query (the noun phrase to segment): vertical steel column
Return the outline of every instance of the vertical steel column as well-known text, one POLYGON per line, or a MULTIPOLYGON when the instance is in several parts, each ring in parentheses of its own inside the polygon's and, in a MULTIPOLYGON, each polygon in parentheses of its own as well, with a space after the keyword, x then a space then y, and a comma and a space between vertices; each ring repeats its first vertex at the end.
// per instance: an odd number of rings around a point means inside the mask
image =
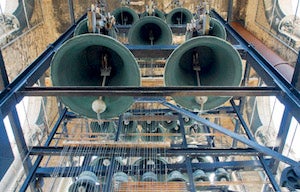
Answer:
MULTIPOLYGON (((35 173, 43 158, 43 156, 41 155, 39 155, 36 160, 32 168, 31 168, 30 172, 26 178, 21 188, 20 187, 20 192, 25 192, 28 186, 31 182, 34 177, 35 173)), ((61 114, 59 118, 53 128, 46 141, 44 146, 49 146, 59 127, 61 123, 64 118, 67 111, 66 107, 61 114)))
POLYGON ((232 18, 233 2, 233 0, 228 0, 228 4, 227 15, 227 21, 228 23, 231 22, 232 18))
POLYGON ((2 52, 0 48, 0 93, 9 83, 9 82, 6 70, 5 65, 3 58, 2 52))
MULTIPOLYGON (((111 186, 112 178, 114 173, 115 161, 115 155, 113 155, 111 159, 111 163, 109 167, 108 168, 108 172, 105 185, 103 189, 103 191, 107 192, 112 191, 111 186)), ((118 123, 118 127, 114 141, 118 141, 119 140, 119 136, 121 131, 123 127, 123 115, 120 115, 119 118, 118 123)))
MULTIPOLYGON (((238 134, 239 134, 240 130, 240 122, 235 118, 234 117, 235 123, 235 127, 234 132, 238 134)), ((232 147, 234 148, 237 147, 237 140, 233 139, 232 143, 232 147)))
MULTIPOLYGON (((282 153, 284 148, 289 131, 291 123, 292 117, 293 117, 287 108, 285 107, 281 122, 280 126, 276 140, 276 146, 278 146, 277 152, 282 153)), ((300 56, 298 52, 298 56, 291 84, 299 91, 300 89, 300 56)), ((279 161, 272 159, 271 164, 274 175, 275 175, 279 165, 279 161)))
POLYGON ((294 72, 292 80, 292 85, 296 87, 295 88, 300 92, 300 53, 299 51, 298 56, 294 72))
POLYGON ((0 152, 0 166, 1 164, 0 171, 0 179, 1 181, 6 172, 9 168, 15 159, 14 156, 10 142, 7 134, 3 119, 4 119, 0 111, 0 118, 2 118, 2 120, 0 122, 0 143, 1 147, 0 152))
MULTIPOLYGON (((279 186, 270 168, 263 157, 263 155, 259 155, 258 157, 265 171, 265 172, 269 179, 272 185, 274 190, 277 191, 281 191, 279 186)), ((232 99, 231 98, 230 102, 236 113, 247 136, 251 141, 255 141, 255 139, 252 134, 243 118, 238 108, 235 104, 234 100, 232 99)))
MULTIPOLYGON (((24 136, 20 123, 20 121, 17 112, 15 105, 8 114, 9 121, 13 132, 16 143, 23 165, 26 174, 27 176, 32 166, 31 160, 29 158, 28 153, 28 149, 24 136)), ((7 75, 3 58, 1 50, 0 51, 0 62, 1 74, 1 78, 0 80, 1 84, 0 89, 2 90, 7 86, 9 85, 9 80, 7 75)), ((32 185, 30 186, 32 191, 36 191, 32 185)), ((4 118, 2 115, 1 113, 1 117, 4 118)))
POLYGON ((74 7, 73 1, 74 0, 68 0, 68 3, 70 15, 71 25, 74 25, 75 23, 74 7))
MULTIPOLYGON (((191 162, 191 158, 187 156, 186 157, 186 164, 187 172, 189 180, 189 185, 188 183, 189 191, 194 192, 196 191, 194 182, 192 166, 191 162)), ((182 146, 183 148, 187 148, 188 147, 186 138, 186 134, 185 131, 183 118, 181 114, 178 114, 180 129, 180 131, 182 135, 182 146)))

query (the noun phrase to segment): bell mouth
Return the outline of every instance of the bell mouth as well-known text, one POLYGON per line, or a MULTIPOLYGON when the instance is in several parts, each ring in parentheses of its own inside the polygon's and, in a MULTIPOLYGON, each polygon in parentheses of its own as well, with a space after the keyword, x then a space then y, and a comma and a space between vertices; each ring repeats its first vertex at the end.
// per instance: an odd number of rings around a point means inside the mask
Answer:
MULTIPOLYGON (((59 50, 55 54, 51 62, 51 78, 53 86, 103 86, 104 77, 101 74, 101 66, 108 64, 111 69, 110 75, 106 77, 104 86, 140 86, 140 73, 138 65, 132 53, 121 43, 111 37, 97 34, 83 34, 74 37, 63 44, 59 50)), ((99 99, 99 96, 71 96, 73 97, 64 96, 60 98, 63 103, 74 112, 83 116, 95 119, 100 119, 96 112, 91 108, 94 101, 99 99)), ((101 98, 106 106, 105 111, 100 115, 101 119, 106 119, 118 116, 128 110, 134 101, 134 97, 126 96, 105 96, 101 98)))
POLYGON ((128 38, 129 44, 138 45, 168 45, 172 44, 172 32, 170 28, 165 21, 157 17, 151 16, 147 16, 137 21, 130 29, 128 33, 128 38))
MULTIPOLYGON (((242 61, 240 56, 233 46, 221 38, 210 36, 200 36, 188 40, 175 49, 169 57, 166 63, 165 69, 164 80, 165 86, 239 86, 242 79, 242 61), (195 68, 195 62, 199 68, 197 73, 195 68)), ((173 97, 176 103, 186 108, 196 112, 200 112, 204 110, 208 110, 216 108, 222 105, 231 98, 229 97, 208 96, 204 105, 199 104, 199 98, 192 97, 173 97)))

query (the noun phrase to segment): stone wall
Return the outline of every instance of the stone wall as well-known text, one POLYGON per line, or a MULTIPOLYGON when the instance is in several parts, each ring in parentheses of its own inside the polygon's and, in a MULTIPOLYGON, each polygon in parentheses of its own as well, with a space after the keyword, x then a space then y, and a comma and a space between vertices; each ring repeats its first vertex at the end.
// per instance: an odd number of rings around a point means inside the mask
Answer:
MULTIPOLYGON (((270 26, 266 18, 265 13, 264 3, 260 0, 245 0, 241 1, 237 0, 236 7, 235 12, 234 10, 235 15, 234 19, 237 21, 243 21, 244 27, 253 34, 260 40, 268 47, 274 51, 281 57, 292 65, 294 65, 297 58, 297 54, 289 47, 284 44, 276 38, 271 33, 275 34, 277 33, 268 26, 270 26)), ((276 34, 279 36, 281 34, 276 34)))

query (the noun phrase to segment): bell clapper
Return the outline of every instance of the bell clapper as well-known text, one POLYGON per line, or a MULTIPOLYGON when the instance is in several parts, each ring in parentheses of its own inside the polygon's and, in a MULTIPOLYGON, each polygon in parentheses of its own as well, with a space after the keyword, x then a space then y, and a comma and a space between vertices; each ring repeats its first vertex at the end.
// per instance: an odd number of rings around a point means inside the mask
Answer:
POLYGON ((153 32, 151 29, 149 32, 149 36, 150 44, 153 45, 154 43, 154 37, 153 32))
MULTIPOLYGON (((201 86, 200 78, 200 74, 201 68, 199 60, 199 53, 195 50, 193 53, 193 69, 195 70, 197 79, 197 85, 200 86, 201 86)), ((200 111, 202 112, 204 108, 204 104, 207 102, 208 98, 207 96, 195 96, 195 100, 200 106, 200 111)))
POLYGON ((97 114, 97 118, 100 126, 101 125, 102 125, 103 122, 102 122, 100 114, 104 112, 106 109, 106 105, 104 101, 102 100, 102 96, 99 97, 99 98, 93 101, 92 106, 93 111, 97 114))
MULTIPOLYGON (((108 57, 107 53, 104 53, 101 59, 101 69, 100 73, 103 78, 101 85, 103 87, 104 87, 106 83, 106 79, 108 75, 109 77, 111 73, 111 66, 109 66, 108 61, 108 57)), ((103 123, 101 119, 101 115, 99 115, 105 111, 107 107, 105 102, 103 100, 101 95, 99 98, 93 101, 92 106, 93 111, 97 114, 97 118, 100 126, 103 123)))

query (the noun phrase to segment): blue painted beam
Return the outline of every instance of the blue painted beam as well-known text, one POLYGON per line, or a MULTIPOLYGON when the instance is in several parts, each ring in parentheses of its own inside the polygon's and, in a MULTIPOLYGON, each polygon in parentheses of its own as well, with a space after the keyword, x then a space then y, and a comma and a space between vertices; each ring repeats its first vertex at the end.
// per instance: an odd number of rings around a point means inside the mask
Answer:
MULTIPOLYGON (((260 154, 258 157, 264 169, 264 170, 268 177, 275 191, 280 191, 280 188, 270 168, 274 165, 270 164, 272 165, 268 166, 264 159, 263 155, 260 154)), ((232 99, 231 98, 230 102, 237 115, 248 138, 252 141, 256 141, 250 130, 245 122, 243 117, 238 108, 235 104, 234 100, 232 99)))
POLYGON ((3 116, 0 115, 0 116, 2 119, 0 122, 0 147, 1 145, 0 152, 0 166, 1 164, 0 171, 0 180, 2 180, 3 176, 4 176, 14 160, 14 157, 10 143, 3 120, 3 116))
MULTIPOLYGON (((39 167, 36 171, 36 177, 52 177, 54 170, 59 177, 74 177, 78 176, 81 172, 86 171, 92 171, 96 174, 106 176, 108 168, 104 166, 100 166, 96 168, 94 166, 81 167, 39 167)), ((221 162, 207 163, 203 162, 197 163, 192 163, 191 166, 194 171, 200 169, 206 172, 213 172, 218 168, 222 168, 234 170, 254 170, 258 168, 263 168, 258 160, 249 160, 247 161, 241 161, 221 162)), ((165 172, 169 173, 174 170, 181 170, 185 173, 187 171, 185 162, 179 164, 169 164, 161 166, 157 166, 156 169, 165 172)), ((137 173, 141 174, 142 170, 138 167, 128 166, 124 166, 120 168, 124 172, 130 175, 134 175, 137 173)), ((143 170, 146 171, 148 170, 143 170)))
MULTIPOLYGON (((252 60, 254 62, 251 62, 252 66, 257 68, 256 71, 259 72, 263 72, 272 80, 272 84, 275 84, 283 93, 277 97, 288 109, 291 114, 296 118, 299 123, 300 121, 300 92, 280 74, 259 52, 240 35, 231 27, 229 23, 224 20, 216 11, 213 10, 209 13, 215 18, 220 21, 225 28, 228 34, 230 34, 239 44, 247 52, 248 60, 252 60)), ((260 76, 264 79, 266 79, 265 76, 260 76)))
POLYGON ((185 148, 181 146, 177 146, 165 149, 157 148, 146 149, 144 148, 140 148, 138 153, 133 153, 134 149, 124 149, 121 151, 117 149, 113 148, 107 148, 105 155, 100 151, 98 147, 90 147, 89 150, 82 150, 75 148, 65 151, 63 147, 53 147, 35 146, 30 149, 29 155, 55 156, 84 156, 89 155, 109 157, 113 154, 126 157, 134 157, 145 156, 149 150, 156 151, 155 155, 160 156, 168 156, 166 157, 182 155, 186 156, 189 155, 190 157, 209 156, 256 156, 262 154, 255 149, 249 148, 236 148, 223 149, 203 147, 195 148, 185 148))
POLYGON ((5 117, 10 111, 11 111, 12 107, 22 100, 23 96, 19 94, 17 100, 15 93, 25 88, 25 86, 29 86, 33 85, 48 68, 49 68, 51 60, 55 52, 64 42, 72 36, 75 28, 78 23, 81 19, 85 17, 84 15, 80 20, 76 22, 76 24, 72 26, 52 44, 34 61, 12 82, 0 93, 0 110, 5 117))
MULTIPOLYGON (((36 171, 38 168, 44 156, 41 156, 41 155, 37 157, 33 166, 30 170, 30 171, 27 175, 27 176, 20 189, 20 192, 25 192, 35 176, 36 176, 36 171)), ((48 147, 50 144, 60 125, 63 120, 65 115, 67 111, 66 107, 61 114, 60 115, 60 116, 49 135, 44 145, 46 147, 48 147)))
POLYGON ((298 167, 300 166, 299 162, 293 160, 283 155, 264 146, 260 145, 256 142, 248 139, 244 137, 225 128, 211 122, 182 108, 178 107, 163 100, 161 103, 167 107, 178 112, 179 113, 184 114, 184 115, 204 124, 210 127, 219 132, 229 136, 232 138, 237 140, 249 146, 266 155, 269 155, 273 157, 278 160, 288 164, 294 167, 298 167))

